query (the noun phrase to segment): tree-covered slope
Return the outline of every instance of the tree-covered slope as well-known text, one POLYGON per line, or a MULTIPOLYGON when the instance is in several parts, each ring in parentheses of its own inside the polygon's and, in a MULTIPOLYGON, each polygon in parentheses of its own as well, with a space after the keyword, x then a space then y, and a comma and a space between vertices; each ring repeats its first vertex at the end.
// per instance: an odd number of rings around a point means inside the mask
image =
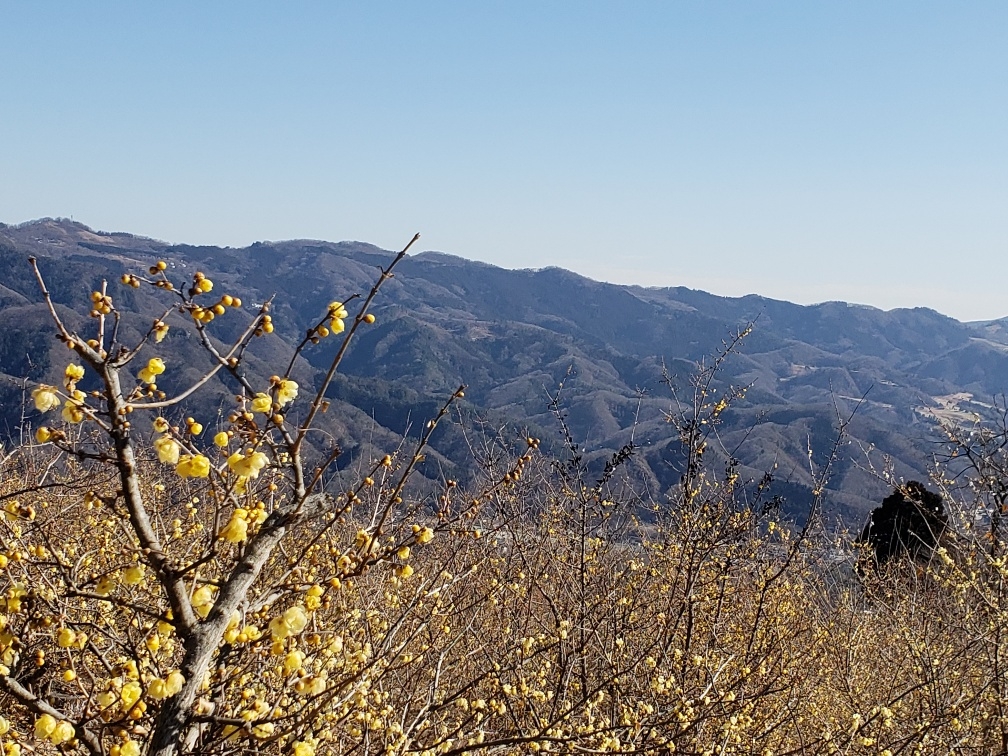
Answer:
MULTIPOLYGON (((719 374, 717 389, 751 384, 746 396, 725 413, 719 439, 754 478, 771 468, 790 509, 798 513, 808 501, 812 466, 821 465, 833 444, 837 424, 864 396, 834 467, 827 504, 831 511, 859 520, 888 488, 868 468, 888 455, 897 474, 923 476, 935 447, 935 417, 978 411, 1008 387, 1008 339, 1003 321, 968 325, 923 308, 886 311, 834 302, 808 307, 759 297, 727 298, 682 288, 649 289, 600 283, 557 268, 512 271, 429 251, 405 259, 376 302, 377 323, 359 335, 331 392, 335 400, 326 428, 344 449, 343 464, 397 443, 402 434, 412 433, 460 383, 466 383, 465 423, 442 432, 424 474, 463 477, 473 472, 473 429, 504 428, 505 438, 530 430, 560 454, 559 431, 549 401, 562 383, 561 404, 572 434, 595 466, 632 438, 639 447, 631 468, 636 484, 655 497, 679 481, 678 441, 665 415, 675 405, 671 390, 661 379, 664 366, 680 399, 686 398, 695 366, 751 320, 756 328, 719 374)), ((124 319, 121 334, 135 337, 165 310, 150 291, 119 286, 119 275, 166 259, 171 275, 182 283, 198 268, 212 275, 219 289, 241 297, 246 311, 272 297, 275 333, 256 342, 248 366, 264 379, 286 367, 293 346, 333 301, 366 291, 392 254, 366 244, 295 241, 256 244, 244 249, 171 245, 127 234, 105 234, 63 219, 0 227, 0 392, 6 433, 21 429, 24 379, 56 381, 65 361, 65 349, 55 341, 26 257, 35 255, 56 301, 75 328, 89 327, 84 317, 90 292, 107 280, 120 306, 138 316, 124 319)), ((206 360, 182 329, 171 329, 171 350, 186 362, 170 379, 180 382, 199 373, 206 360)), ((311 386, 332 356, 335 342, 323 341, 295 368, 297 380, 311 386)), ((212 421, 234 388, 222 383, 195 411, 212 421)), ((214 322, 212 331, 225 342, 246 325, 238 312, 214 322)))

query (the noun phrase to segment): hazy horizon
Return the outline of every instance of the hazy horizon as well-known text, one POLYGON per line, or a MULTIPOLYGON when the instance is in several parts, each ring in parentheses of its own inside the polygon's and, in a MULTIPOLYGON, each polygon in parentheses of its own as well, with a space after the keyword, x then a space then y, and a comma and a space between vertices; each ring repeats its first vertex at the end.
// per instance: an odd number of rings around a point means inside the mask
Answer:
MULTIPOLYGON (((566 267, 553 265, 510 267, 496 263, 478 260, 446 250, 425 249, 422 236, 410 252, 411 256, 426 254, 446 255, 510 270, 540 270, 545 268, 558 267, 600 282, 647 288, 683 287, 717 296, 732 298, 751 296, 809 306, 838 302, 855 307, 864 307, 885 311, 896 309, 911 309, 927 305, 913 305, 908 308, 901 307, 881 308, 871 304, 844 299, 826 299, 803 302, 779 297, 771 297, 754 290, 741 294, 727 294, 718 291, 677 283, 661 283, 623 282, 597 278, 566 267)), ((22 227, 47 220, 60 221, 68 220, 83 225, 96 234, 117 234, 122 233, 163 243, 195 246, 205 246, 197 240, 185 240, 171 241, 123 229, 99 229, 78 218, 45 216, 18 222, 0 221, 10 227, 22 227)), ((292 237, 287 239, 259 239, 244 245, 212 245, 237 249, 246 248, 256 243, 270 244, 301 241, 340 244, 366 244, 378 247, 391 253, 397 251, 390 247, 386 248, 363 239, 323 239, 304 237, 292 237)), ((961 320, 952 315, 936 310, 940 313, 964 322, 984 322, 1003 319, 999 318, 983 318, 971 320, 961 320)))

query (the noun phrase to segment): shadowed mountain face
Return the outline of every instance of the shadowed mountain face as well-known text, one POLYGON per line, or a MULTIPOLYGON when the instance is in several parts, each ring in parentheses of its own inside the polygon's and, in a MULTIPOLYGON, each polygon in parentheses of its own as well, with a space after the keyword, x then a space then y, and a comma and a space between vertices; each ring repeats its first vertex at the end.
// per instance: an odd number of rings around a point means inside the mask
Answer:
MULTIPOLYGON (((683 288, 648 289, 599 283, 558 268, 512 271, 429 251, 406 258, 375 303, 376 324, 361 331, 332 390, 334 406, 324 422, 344 450, 343 465, 395 446, 402 434, 413 434, 459 384, 466 383, 465 422, 440 434, 425 475, 464 478, 471 469, 475 429, 502 428, 515 439, 529 432, 548 440, 561 438, 548 399, 563 384, 561 403, 573 436, 596 467, 632 437, 639 448, 628 469, 636 487, 657 498, 679 481, 681 451, 665 413, 675 410, 672 392, 661 380, 663 364, 681 401, 692 395, 689 380, 697 365, 751 320, 757 325, 740 350, 727 361, 714 387, 751 386, 723 417, 719 440, 753 478, 771 469, 789 510, 798 515, 809 502, 812 469, 823 463, 834 446, 838 417, 847 418, 860 401, 830 478, 827 507, 858 525, 890 488, 870 471, 888 455, 898 476, 923 477, 936 447, 936 420, 954 421, 985 413, 993 396, 1008 390, 1008 320, 966 325, 926 308, 887 311, 835 302, 806 307, 759 297, 726 298, 683 288)), ((215 280, 215 290, 242 297, 245 311, 273 296, 274 335, 256 341, 247 368, 264 380, 286 367, 292 347, 333 301, 366 291, 393 254, 365 244, 294 241, 256 244, 244 249, 171 245, 126 234, 104 234, 65 220, 47 220, 0 228, 0 394, 6 433, 15 436, 21 425, 24 379, 57 382, 66 360, 65 348, 55 341, 26 257, 35 255, 56 302, 85 314, 90 293, 105 279, 125 316, 120 333, 127 343, 146 329, 168 304, 146 288, 134 290, 117 283, 123 271, 145 271, 157 258, 166 260, 175 283, 185 283, 198 268, 215 280)), ((166 389, 196 376, 207 363, 184 328, 173 328, 162 351, 174 364, 166 389)), ((337 345, 329 339, 305 354, 294 375, 306 388, 319 380, 337 345)), ((226 410, 233 387, 218 383, 187 410, 210 422, 226 410)), ((236 336, 248 321, 231 311, 211 327, 223 342, 236 336)), ((83 332, 90 323, 68 314, 71 324, 83 332)))

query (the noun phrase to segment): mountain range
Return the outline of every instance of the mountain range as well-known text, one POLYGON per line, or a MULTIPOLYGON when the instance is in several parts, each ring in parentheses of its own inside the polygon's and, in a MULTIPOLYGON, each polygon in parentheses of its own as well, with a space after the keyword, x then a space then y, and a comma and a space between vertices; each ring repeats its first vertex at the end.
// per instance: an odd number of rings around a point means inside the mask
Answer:
MULTIPOLYGON (((829 514, 856 524, 889 492, 881 471, 888 467, 897 477, 924 479, 941 447, 938 421, 968 423, 991 412, 1008 387, 1008 320, 963 323, 927 308, 883 310, 840 302, 803 306, 756 296, 729 298, 685 288, 651 288, 600 283, 562 269, 508 270, 434 251, 406 256, 375 302, 376 323, 360 332, 330 392, 333 405, 322 429, 341 446, 344 469, 413 435, 461 383, 468 387, 454 424, 437 435, 423 475, 471 478, 497 449, 534 434, 548 453, 564 454, 558 409, 589 466, 598 471, 613 452, 632 440, 637 449, 624 473, 642 495, 658 500, 680 480, 681 444, 668 415, 677 413, 676 398, 691 397, 691 376, 752 322, 752 331, 722 364, 712 387, 723 394, 744 385, 747 392, 724 412, 718 430, 719 449, 738 458, 743 474, 756 479, 769 469, 788 510, 798 516, 810 502, 813 477, 833 449, 839 422, 853 414, 831 471, 825 503, 829 514)), ((123 272, 142 272, 162 258, 176 283, 185 283, 198 268, 214 280, 215 290, 241 297, 247 312, 272 296, 275 333, 255 341, 246 368, 263 381, 288 365, 292 347, 325 311, 328 302, 366 291, 395 254, 364 243, 307 241, 261 242, 242 249, 171 244, 129 234, 100 232, 63 218, 0 226, 0 427, 12 439, 36 421, 33 408, 22 409, 32 381, 59 382, 67 354, 55 337, 26 257, 35 256, 55 300, 73 328, 88 329, 89 296, 105 279, 124 316, 119 332, 125 342, 140 335, 167 306, 156 291, 119 285, 123 272)), ((163 387, 181 386, 208 364, 190 333, 173 327, 163 345, 170 366, 163 387)), ((294 377, 306 387, 318 382, 336 347, 332 338, 309 350, 295 366, 294 377)), ((211 422, 226 414, 234 388, 221 381, 185 410, 211 422)), ((230 312, 213 323, 213 332, 225 342, 239 333, 248 320, 230 312)))

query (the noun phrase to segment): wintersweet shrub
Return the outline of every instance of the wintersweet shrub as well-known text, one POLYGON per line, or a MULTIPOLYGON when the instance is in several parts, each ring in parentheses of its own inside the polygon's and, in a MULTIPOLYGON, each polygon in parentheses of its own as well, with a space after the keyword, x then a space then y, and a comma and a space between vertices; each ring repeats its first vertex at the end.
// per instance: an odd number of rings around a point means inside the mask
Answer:
POLYGON ((92 296, 93 339, 68 331, 39 283, 70 357, 60 386, 36 386, 32 401, 46 420, 31 442, 0 461, 0 743, 5 753, 174 754, 501 754, 524 753, 860 754, 1003 753, 1007 746, 1005 556, 964 531, 954 555, 939 547, 930 561, 882 575, 910 589, 867 594, 852 576, 853 548, 827 540, 813 518, 798 531, 764 505, 764 483, 743 480, 736 465, 708 464, 727 399, 710 391, 712 373, 699 372, 692 397, 669 410, 687 459, 679 489, 660 503, 617 483, 615 472, 634 453, 632 444, 616 454, 600 480, 590 480, 574 443, 565 464, 542 458, 537 438, 520 439, 511 456, 468 491, 447 479, 433 495, 415 496, 408 485, 432 433, 464 391, 450 397, 414 447, 367 461, 357 478, 326 489, 328 457, 311 457, 304 438, 325 406, 325 392, 355 332, 371 323, 369 307, 405 249, 360 300, 333 301, 293 353, 335 335, 343 341, 319 386, 297 385, 287 370, 260 384, 242 371, 247 344, 273 331, 268 305, 259 310, 230 347, 210 337, 215 317, 240 317, 233 295, 215 295, 212 280, 200 271, 188 282, 171 281, 163 261, 121 283, 158 288, 172 303, 137 344, 118 344, 114 324, 124 317, 106 287, 92 296), (175 363, 162 341, 169 328, 188 327, 214 361, 212 373, 170 396, 159 384, 175 363), (219 428, 206 417, 173 421, 184 400, 224 370, 241 389, 219 428), (150 434, 137 431, 138 412, 152 415, 150 434))

